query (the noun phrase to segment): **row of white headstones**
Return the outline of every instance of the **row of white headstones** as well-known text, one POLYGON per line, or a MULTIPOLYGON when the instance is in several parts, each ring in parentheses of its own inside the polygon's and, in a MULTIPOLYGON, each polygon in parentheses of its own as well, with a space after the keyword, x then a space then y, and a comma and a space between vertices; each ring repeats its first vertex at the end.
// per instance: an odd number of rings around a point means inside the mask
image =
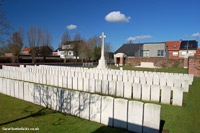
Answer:
POLYGON ((120 98, 115 98, 108 96, 104 96, 71 90, 33 83, 5 78, 0 78, 0 93, 2 93, 14 97, 45 107, 58 111, 96 122, 113 127, 126 129, 130 131, 137 132, 159 132, 160 126, 161 106, 159 105, 148 103, 139 102, 139 101, 128 100, 120 98))
POLYGON ((38 83, 61 87, 66 88, 89 92, 93 93, 97 93, 116 96, 137 99, 147 101, 151 101, 160 102, 166 104, 171 104, 175 105, 182 106, 183 100, 183 92, 189 92, 189 85, 192 84, 193 79, 193 75, 183 74, 156 73, 154 72, 148 73, 127 71, 111 70, 105 70, 101 71, 97 69, 93 69, 70 67, 47 66, 41 65, 43 66, 37 66, 17 67, 3 66, 3 68, 0 72, 0 76, 8 78, 21 80, 38 83), (170 78, 163 78, 164 74, 166 77, 171 76, 170 78), (173 100, 171 93, 173 90, 173 100))

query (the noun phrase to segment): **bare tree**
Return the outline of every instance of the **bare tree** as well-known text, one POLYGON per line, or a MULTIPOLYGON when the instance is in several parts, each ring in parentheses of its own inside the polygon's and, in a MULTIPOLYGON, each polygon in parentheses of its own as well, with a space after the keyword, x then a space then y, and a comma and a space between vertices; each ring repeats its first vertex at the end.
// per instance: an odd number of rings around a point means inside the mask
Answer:
POLYGON ((59 48, 62 48, 62 45, 66 44, 65 43, 70 41, 71 39, 70 35, 67 30, 66 30, 63 34, 61 38, 60 45, 59 43, 59 48))
MULTIPOLYGON (((0 9, 0 53, 1 55, 6 53, 6 51, 7 53, 9 49, 7 45, 6 44, 6 40, 7 40, 9 35, 11 35, 11 31, 13 30, 8 21, 6 17, 5 16, 4 12, 0 9)), ((2 5, 2 0, 0 0, 0 8, 2 5)))
POLYGON ((90 52, 88 48, 87 44, 85 40, 84 40, 80 43, 79 48, 79 58, 82 59, 82 63, 83 61, 84 60, 88 60, 89 58, 89 52, 90 52))
POLYGON ((65 48, 63 49, 63 46, 65 44, 71 40, 71 38, 67 30, 63 33, 63 34, 61 38, 60 45, 59 43, 59 48, 62 49, 64 50, 63 51, 62 53, 64 57, 64 63, 66 63, 67 55, 68 57, 68 52, 67 48, 65 48))
POLYGON ((51 51, 50 47, 51 49, 51 44, 52 38, 49 32, 48 33, 48 29, 44 30, 43 30, 41 34, 41 44, 40 51, 39 51, 42 56, 43 56, 45 62, 47 56, 50 55, 51 55, 51 51))
POLYGON ((35 57, 38 55, 39 51, 39 47, 41 43, 41 30, 40 28, 32 27, 31 27, 28 32, 28 37, 29 45, 31 49, 30 53, 32 57, 32 63, 35 63, 35 57))
POLYGON ((22 29, 21 31, 19 30, 18 32, 14 32, 12 36, 8 41, 8 46, 9 50, 13 55, 12 62, 19 62, 19 58, 21 50, 24 44, 23 43, 23 37, 24 35, 22 29))
POLYGON ((100 58, 101 54, 101 47, 100 49, 101 45, 101 41, 99 37, 98 36, 94 36, 90 38, 89 38, 87 42, 87 44, 89 51, 89 57, 95 59, 93 60, 98 60, 100 58))
POLYGON ((112 51, 112 47, 110 43, 105 43, 105 48, 104 46, 105 50, 105 57, 109 62, 111 60, 110 53, 112 51))
POLYGON ((74 52, 75 58, 76 56, 76 62, 79 55, 79 51, 80 45, 81 37, 80 33, 75 33, 74 36, 74 41, 75 41, 73 50, 74 52))

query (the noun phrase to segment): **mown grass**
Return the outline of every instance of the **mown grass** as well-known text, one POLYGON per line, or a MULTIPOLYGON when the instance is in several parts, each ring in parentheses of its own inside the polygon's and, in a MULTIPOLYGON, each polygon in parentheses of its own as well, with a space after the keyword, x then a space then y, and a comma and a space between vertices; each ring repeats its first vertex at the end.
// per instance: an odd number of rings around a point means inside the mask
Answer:
MULTIPOLYGON (((1 94, 0 95, 0 132, 2 131, 1 128, 6 127, 38 127, 40 132, 125 132, 125 131, 118 129, 111 128, 94 122, 90 122, 86 120, 75 117, 65 114, 64 114, 48 109, 17 99, 1 94)), ((200 122, 200 78, 194 78, 193 85, 190 86, 190 93, 184 93, 184 101, 183 99, 184 106, 182 107, 177 106, 160 104, 162 106, 161 115, 161 121, 162 129, 167 131, 176 133, 193 132, 200 132, 200 126, 199 128, 200 122)), ((187 73, 187 69, 181 68, 162 68, 155 71, 165 72, 187 73)), ((129 66, 124 66, 123 69, 126 70, 154 71, 154 69, 138 68, 133 67, 129 66)), ((115 67, 118 69, 120 68, 115 67)))

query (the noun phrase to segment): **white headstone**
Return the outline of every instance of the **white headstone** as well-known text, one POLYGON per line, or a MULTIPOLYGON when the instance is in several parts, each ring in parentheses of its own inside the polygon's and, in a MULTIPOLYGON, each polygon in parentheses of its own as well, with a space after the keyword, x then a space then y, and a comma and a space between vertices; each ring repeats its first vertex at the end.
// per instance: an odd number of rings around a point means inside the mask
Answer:
POLYGON ((153 84, 155 85, 159 85, 160 81, 159 82, 159 77, 158 76, 154 76, 153 79, 153 84))
POLYGON ((84 85, 84 79, 80 77, 79 79, 78 77, 78 90, 83 91, 84 85))
POLYGON ((20 98, 19 95, 19 85, 17 80, 16 79, 14 84, 15 88, 15 96, 16 98, 20 98))
POLYGON ((88 78, 84 78, 84 91, 87 91, 88 93, 89 87, 89 82, 90 82, 88 78))
POLYGON ((58 85, 59 87, 63 87, 63 77, 64 76, 60 75, 57 77, 59 78, 58 81, 58 85))
POLYGON ((46 107, 47 107, 48 101, 47 102, 47 97, 48 87, 44 85, 40 85, 41 91, 41 96, 40 94, 41 102, 41 106, 46 107))
POLYGON ((149 76, 147 78, 147 84, 152 85, 153 81, 153 77, 149 76))
POLYGON ((137 101, 129 101, 128 110, 128 130, 134 132, 138 132, 138 133, 142 132, 143 120, 144 104, 144 103, 137 101))
POLYGON ((149 92, 151 92, 150 87, 151 86, 147 84, 143 84, 142 87, 142 100, 149 101, 150 101, 150 97, 151 93, 149 92))
POLYGON ((113 80, 113 75, 112 74, 108 74, 108 80, 111 81, 113 80))
POLYGON ((121 81, 117 81, 116 88, 116 96, 118 96, 123 97, 124 95, 124 83, 121 81))
MULTIPOLYGON (((34 89, 35 92, 34 92, 35 96, 34 96, 34 103, 39 105, 41 104, 41 88, 40 85, 37 84, 35 84, 34 89)), ((20 83, 20 82, 19 82, 20 83)), ((19 84, 20 85, 20 84, 19 84)))
POLYGON ((116 94, 116 81, 109 81, 109 95, 111 95, 115 96, 116 94))
POLYGON ((109 85, 108 82, 109 84, 108 80, 102 80, 102 94, 107 94, 108 96, 108 89, 109 85))
POLYGON ((160 86, 166 86, 167 84, 167 79, 165 77, 161 77, 160 80, 160 86))
POLYGON ((64 112, 68 114, 72 113, 71 112, 71 91, 66 89, 62 90, 64 91, 63 94, 63 103, 62 112, 64 112))
POLYGON ((139 99, 140 101, 142 94, 142 89, 141 84, 137 83, 134 83, 133 86, 133 98, 135 99, 139 99))
POLYGON ((101 123, 105 125, 112 126, 113 126, 113 116, 114 102, 114 98, 112 97, 106 96, 102 96, 102 100, 101 115, 101 123))
POLYGON ((132 83, 129 82, 125 82, 124 85, 124 97, 127 98, 132 98, 132 83))
POLYGON ((182 106, 183 102, 183 90, 182 90, 179 88, 175 89, 173 91, 173 103, 171 104, 175 105, 182 106))
POLYGON ((71 89, 73 88, 73 77, 69 77, 68 75, 68 88, 71 89))
POLYGON ((158 85, 151 85, 151 101, 159 102, 160 100, 160 86, 158 85))
POLYGON ((68 88, 68 83, 67 80, 68 82, 67 76, 62 76, 62 87, 64 88, 68 88))
POLYGON ((90 96, 90 121, 94 121, 100 123, 100 119, 101 117, 100 118, 101 114, 101 102, 102 98, 101 100, 102 97, 100 95, 92 94, 90 96))
POLYGON ((184 92, 189 92, 189 81, 187 80, 183 80, 182 83, 182 87, 184 92))
POLYGON ((108 75, 107 74, 103 74, 103 80, 108 80, 108 75))
POLYGON ((134 83, 140 83, 139 77, 135 76, 134 79, 134 83))
POLYGON ((173 87, 174 85, 174 79, 172 78, 167 78, 167 86, 173 87))
POLYGON ((6 94, 7 90, 7 79, 4 78, 2 79, 3 85, 2 93, 5 94, 6 94))
POLYGON ((6 94, 10 96, 11 94, 10 79, 6 79, 6 85, 7 83, 6 88, 7 86, 6 90, 6 94))
POLYGON ((127 127, 127 119, 128 115, 127 117, 128 100, 117 98, 115 99, 114 100, 114 127, 126 129, 127 127))
POLYGON ((140 76, 140 84, 146 84, 146 79, 143 75, 141 78, 140 76))
POLYGON ((128 75, 124 74, 123 75, 123 82, 128 82, 128 75))
POLYGON ((72 79, 73 83, 72 87, 73 85, 73 89, 77 90, 78 88, 78 78, 77 77, 73 77, 73 81, 72 79))
POLYGON ((3 80, 4 79, 0 78, 0 92, 3 93, 3 80))
POLYGON ((15 97, 15 91, 14 80, 10 80, 10 84, 11 96, 14 97, 15 97))
POLYGON ((161 103, 168 104, 170 104, 171 100, 171 87, 167 86, 163 86, 162 88, 161 95, 161 103))
POLYGON ((24 82, 24 100, 27 101, 29 100, 29 96, 28 98, 29 94, 29 90, 28 92, 29 88, 29 83, 28 82, 24 82))
POLYGON ((118 75, 117 78, 118 81, 123 81, 123 76, 122 75, 118 75))
POLYGON ((51 102, 52 106, 51 106, 53 110, 57 110, 58 105, 57 100, 57 98, 58 94, 57 96, 58 90, 58 88, 52 87, 52 93, 51 98, 52 96, 51 100, 53 100, 51 102))
POLYGON ((34 94, 35 96, 34 91, 34 83, 29 83, 29 89, 28 87, 29 97, 28 95, 29 99, 29 103, 30 102, 34 103, 34 94))
POLYGON ((160 128, 160 124, 161 112, 161 106, 159 105, 149 103, 145 103, 144 108, 144 115, 143 128, 143 132, 159 132, 160 128))
POLYGON ((78 116, 78 118, 80 114, 79 107, 79 92, 77 91, 71 91, 71 115, 78 116))
POLYGON ((113 81, 118 81, 118 76, 115 74, 113 74, 113 81))
POLYGON ((19 97, 20 99, 24 99, 24 84, 23 86, 24 82, 20 81, 19 82, 18 86, 19 84, 19 97))
POLYGON ((94 93, 96 89, 96 85, 95 84, 96 82, 94 78, 92 78, 91 80, 90 78, 89 85, 89 90, 87 91, 94 93))
POLYGON ((96 80, 96 85, 95 83, 96 87, 96 91, 95 89, 96 93, 101 93, 102 85, 102 80, 96 80))

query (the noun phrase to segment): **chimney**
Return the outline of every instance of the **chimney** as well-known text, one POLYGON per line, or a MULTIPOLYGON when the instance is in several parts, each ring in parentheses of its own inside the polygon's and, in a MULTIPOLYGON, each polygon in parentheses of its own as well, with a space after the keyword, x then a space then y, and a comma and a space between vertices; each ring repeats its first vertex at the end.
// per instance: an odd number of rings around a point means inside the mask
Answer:
POLYGON ((180 39, 180 42, 182 42, 182 39, 180 39))

